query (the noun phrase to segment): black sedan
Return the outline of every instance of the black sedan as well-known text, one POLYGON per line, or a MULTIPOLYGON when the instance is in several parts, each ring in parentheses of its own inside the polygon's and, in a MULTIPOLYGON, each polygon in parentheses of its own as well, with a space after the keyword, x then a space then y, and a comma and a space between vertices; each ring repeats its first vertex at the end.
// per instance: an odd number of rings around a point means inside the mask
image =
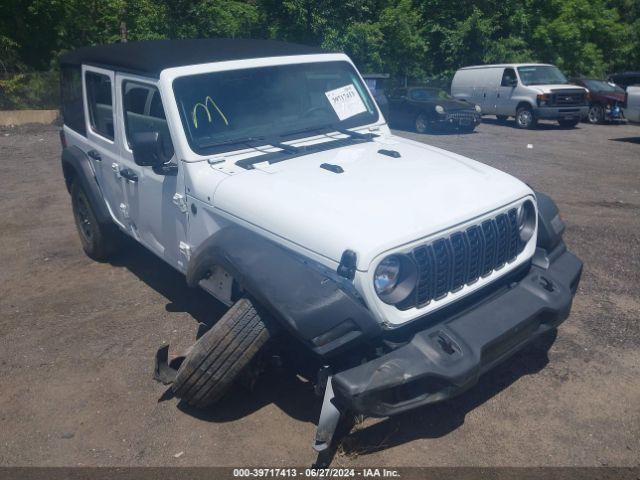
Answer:
POLYGON ((389 110, 389 121, 392 125, 412 128, 419 133, 452 130, 467 132, 472 132, 481 121, 481 112, 480 107, 472 103, 454 98, 442 90, 428 87, 411 87, 398 89, 388 94, 389 110))

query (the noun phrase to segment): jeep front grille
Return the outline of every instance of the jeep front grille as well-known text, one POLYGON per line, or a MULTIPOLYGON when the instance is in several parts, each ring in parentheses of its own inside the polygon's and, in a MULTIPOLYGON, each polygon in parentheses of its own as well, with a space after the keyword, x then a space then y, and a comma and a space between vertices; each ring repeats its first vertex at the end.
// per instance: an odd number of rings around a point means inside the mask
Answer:
POLYGON ((503 267, 507 263, 512 262, 523 249, 524 245, 519 238, 516 208, 512 209, 465 230, 456 232, 448 237, 439 239, 431 243, 417 247, 411 252, 418 269, 418 281, 414 293, 398 307, 404 310, 414 307, 420 308, 425 306, 433 300, 439 300, 451 292, 455 292, 503 267))

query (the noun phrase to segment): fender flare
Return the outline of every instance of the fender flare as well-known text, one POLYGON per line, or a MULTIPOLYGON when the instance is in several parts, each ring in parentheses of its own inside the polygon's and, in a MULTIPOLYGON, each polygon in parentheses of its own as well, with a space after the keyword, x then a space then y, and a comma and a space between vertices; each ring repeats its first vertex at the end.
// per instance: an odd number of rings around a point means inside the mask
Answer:
POLYGON ((549 252, 550 252, 562 241, 562 237, 566 227, 559 214, 559 210, 553 199, 548 195, 544 193, 536 191, 535 193, 538 209, 538 233, 537 246, 549 252))
POLYGON ((81 149, 76 146, 72 146, 63 149, 61 157, 62 167, 66 185, 70 193, 72 181, 80 181, 84 191, 88 195, 98 220, 101 223, 112 223, 112 218, 106 206, 102 192, 99 185, 89 158, 81 149))
POLYGON ((322 355, 342 351, 342 347, 366 336, 370 337, 380 333, 380 325, 370 314, 350 281, 339 277, 336 272, 308 258, 302 256, 254 232, 239 226, 233 225, 221 229, 202 243, 193 254, 187 267, 186 278, 189 286, 194 287, 207 275, 213 266, 219 266, 227 271, 244 291, 254 298, 298 338, 306 342, 317 353, 322 355), (332 330, 339 333, 329 335, 330 341, 323 343, 332 330), (325 336, 321 342, 316 339, 325 336))

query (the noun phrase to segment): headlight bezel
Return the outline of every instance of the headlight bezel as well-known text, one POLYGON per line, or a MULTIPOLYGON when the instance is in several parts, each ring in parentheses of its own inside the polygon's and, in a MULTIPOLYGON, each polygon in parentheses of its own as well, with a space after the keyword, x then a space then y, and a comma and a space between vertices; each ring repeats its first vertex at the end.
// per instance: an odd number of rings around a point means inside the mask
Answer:
POLYGON ((521 203, 517 210, 516 216, 519 236, 521 242, 525 246, 534 234, 536 229, 537 213, 535 206, 531 200, 528 199, 521 203))
POLYGON ((390 305, 396 305, 407 299, 415 289, 417 282, 417 267, 411 257, 405 254, 397 253, 385 257, 375 266, 373 277, 373 284, 374 290, 379 299, 383 302, 390 305), (383 264, 392 259, 397 261, 399 266, 399 270, 397 275, 397 279, 392 287, 380 292, 376 285, 379 270, 383 264))
POLYGON ((444 114, 445 112, 445 110, 443 106, 438 104, 436 106, 435 104, 434 110, 439 114, 444 114))

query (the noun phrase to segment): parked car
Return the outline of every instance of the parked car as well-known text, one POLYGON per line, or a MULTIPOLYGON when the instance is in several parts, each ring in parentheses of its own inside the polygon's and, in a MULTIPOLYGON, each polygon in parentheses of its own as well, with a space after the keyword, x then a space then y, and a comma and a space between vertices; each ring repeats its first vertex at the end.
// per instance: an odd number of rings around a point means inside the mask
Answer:
POLYGON ((623 105, 623 111, 625 116, 629 122, 633 123, 640 124, 640 86, 628 86, 626 93, 625 101, 623 105))
POLYGON ((539 119, 556 120, 563 127, 574 127, 588 112, 587 90, 582 87, 570 84, 560 70, 555 66, 546 64, 502 64, 476 66, 461 68, 455 73, 450 91, 454 97, 478 103, 482 110, 482 115, 495 115, 500 120, 505 120, 509 117, 515 117, 517 128, 535 128, 539 119))
POLYGON ((82 247, 89 257, 103 261, 117 252, 119 235, 128 235, 183 274, 189 286, 202 288, 228 307, 228 311, 194 343, 177 369, 168 363, 167 347, 158 350, 155 377, 168 384, 183 402, 202 408, 220 399, 237 376, 258 367, 266 346, 314 384, 324 399, 314 447, 325 452, 339 419, 346 411, 384 417, 452 397, 479 381, 482 374, 538 338, 551 334, 567 318, 581 275, 582 263, 563 243, 564 225, 554 201, 519 180, 482 163, 392 134, 354 65, 346 55, 276 41, 211 39, 197 40, 132 42, 85 48, 65 54, 61 59, 62 169, 82 247))
POLYGON ((635 86, 640 85, 640 72, 626 72, 622 73, 613 74, 609 75, 607 80, 617 85, 626 90, 628 86, 635 86))
POLYGON ((371 93, 379 107, 384 117, 388 119, 389 110, 388 107, 388 100, 386 94, 386 85, 389 80, 389 74, 371 73, 362 75, 364 80, 371 93))
POLYGON ((579 78, 572 81, 576 84, 582 86, 588 89, 589 93, 589 111, 587 117, 588 121, 593 124, 602 123, 606 121, 616 121, 623 120, 622 107, 625 97, 625 93, 623 89, 617 85, 600 80, 594 79, 579 78))
POLYGON ((468 132, 472 132, 481 121, 480 107, 468 101, 455 99, 441 89, 425 87, 412 87, 410 88, 399 88, 389 93, 389 121, 394 124, 412 128, 419 133, 424 133, 447 129, 468 132))

